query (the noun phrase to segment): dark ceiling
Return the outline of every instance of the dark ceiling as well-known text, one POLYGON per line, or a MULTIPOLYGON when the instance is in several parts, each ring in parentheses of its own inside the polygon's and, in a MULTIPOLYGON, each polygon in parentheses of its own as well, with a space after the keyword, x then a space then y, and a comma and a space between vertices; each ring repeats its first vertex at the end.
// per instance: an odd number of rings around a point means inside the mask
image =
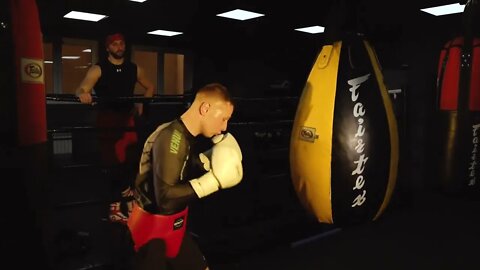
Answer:
MULTIPOLYGON (((137 42, 147 45, 158 45, 174 47, 182 47, 201 46, 206 43, 221 42, 226 39, 243 41, 287 43, 300 39, 313 39, 310 35, 292 30, 295 28, 316 24, 327 26, 342 16, 345 8, 335 11, 334 6, 342 1, 332 0, 317 1, 305 0, 282 1, 225 0, 221 1, 197 0, 175 0, 171 1, 149 0, 143 3, 139 3, 123 0, 37 0, 44 38, 68 37, 99 39, 107 32, 118 29, 137 42), (245 21, 238 21, 214 16, 219 13, 228 11, 235 8, 239 8, 266 14, 262 17, 245 21), (72 10, 105 14, 109 17, 97 23, 67 19, 62 16, 72 10), (151 36, 145 33, 157 29, 161 29, 185 32, 181 35, 172 37, 151 36)), ((383 41, 395 41, 401 39, 455 31, 460 25, 460 14, 437 17, 424 13, 419 9, 436 5, 454 3, 454 0, 385 1, 377 0, 345 0, 348 9, 353 10, 361 29, 372 39, 383 41)), ((323 39, 326 34, 319 34, 314 39, 323 39)))

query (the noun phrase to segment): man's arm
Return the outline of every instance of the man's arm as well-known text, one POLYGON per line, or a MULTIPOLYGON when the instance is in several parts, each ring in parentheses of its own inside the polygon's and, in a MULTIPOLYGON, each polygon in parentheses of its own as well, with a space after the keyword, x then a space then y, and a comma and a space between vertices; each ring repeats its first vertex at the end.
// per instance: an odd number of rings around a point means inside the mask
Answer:
POLYGON ((94 86, 96 82, 97 82, 101 75, 101 68, 97 65, 93 65, 87 72, 87 73, 85 77, 78 88, 76 90, 76 94, 79 98, 82 103, 91 103, 92 101, 91 93, 94 86))
MULTIPOLYGON (((154 93, 154 86, 151 82, 146 76, 144 72, 143 68, 137 65, 137 81, 141 86, 145 88, 144 98, 145 97, 152 97, 154 93)), ((143 114, 143 103, 136 103, 135 105, 138 116, 143 114)))
POLYGON ((154 86, 152 82, 147 78, 143 69, 143 68, 137 65, 137 80, 138 82, 145 90, 144 96, 147 97, 152 97, 154 93, 154 86))

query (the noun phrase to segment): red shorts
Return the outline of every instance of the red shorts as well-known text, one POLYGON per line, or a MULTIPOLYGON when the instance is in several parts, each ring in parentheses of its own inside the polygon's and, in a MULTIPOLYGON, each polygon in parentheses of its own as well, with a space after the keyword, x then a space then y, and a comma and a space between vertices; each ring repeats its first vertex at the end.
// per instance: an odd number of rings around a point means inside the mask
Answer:
POLYGON ((176 257, 180 248, 185 232, 188 213, 188 207, 184 210, 178 213, 171 215, 164 215, 152 214, 147 212, 137 205, 135 204, 127 223, 131 233, 135 250, 137 251, 144 245, 153 239, 161 239, 165 241, 166 247, 166 255, 168 258, 172 258, 176 257))
POLYGON ((100 140, 100 148, 103 160, 105 164, 110 165, 121 163, 124 163, 127 159, 127 148, 136 145, 138 140, 136 132, 132 130, 126 130, 126 129, 135 127, 134 117, 129 113, 123 113, 111 111, 103 111, 98 113, 97 118, 97 126, 100 130, 98 132, 98 136, 100 140))

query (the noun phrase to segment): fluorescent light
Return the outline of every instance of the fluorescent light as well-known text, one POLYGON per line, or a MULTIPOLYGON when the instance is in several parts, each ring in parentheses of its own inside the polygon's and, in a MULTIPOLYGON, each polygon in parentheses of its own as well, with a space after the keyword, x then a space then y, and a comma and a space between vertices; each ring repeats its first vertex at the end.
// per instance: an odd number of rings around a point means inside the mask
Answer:
POLYGON ((182 32, 178 32, 165 30, 154 30, 156 31, 151 31, 146 34, 148 34, 164 36, 173 36, 182 34, 182 32))
POLYGON ((64 59, 75 60, 80 58, 80 56, 63 56, 60 58, 64 59))
POLYGON ((82 52, 91 52, 91 49, 89 48, 87 49, 82 50, 82 52))
POLYGON ((464 11, 465 5, 462 5, 458 3, 453 4, 445 5, 434 7, 421 9, 421 11, 437 16, 439 16, 457 13, 461 13, 464 11))
POLYGON ((146 1, 147 0, 129 0, 129 1, 142 3, 146 1))
POLYGON ((47 64, 53 64, 53 61, 49 60, 44 60, 44 63, 47 64))
POLYGON ((92 21, 97 22, 102 19, 108 16, 106 16, 106 15, 90 13, 76 11, 72 11, 63 16, 65 17, 64 18, 76 19, 81 20, 92 21))
POLYGON ((323 33, 325 29, 325 27, 320 26, 316 25, 318 26, 313 26, 301 28, 294 29, 294 30, 304 32, 310 33, 312 34, 323 33))
POLYGON ((243 10, 239 9, 236 9, 228 12, 217 14, 216 16, 229 18, 239 20, 246 20, 259 17, 264 16, 264 14, 257 13, 243 10))

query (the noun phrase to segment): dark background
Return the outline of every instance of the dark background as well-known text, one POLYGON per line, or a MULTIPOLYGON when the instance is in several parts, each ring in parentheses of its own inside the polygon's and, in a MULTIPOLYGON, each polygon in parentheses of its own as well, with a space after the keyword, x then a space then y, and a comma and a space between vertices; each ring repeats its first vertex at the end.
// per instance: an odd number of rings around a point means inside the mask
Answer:
MULTIPOLYGON (((102 40, 105 33, 115 28, 124 32, 132 43, 188 50, 194 53, 194 89, 210 81, 219 81, 230 87, 238 102, 238 108, 230 126, 244 150, 245 180, 236 188, 220 192, 192 206, 190 227, 211 263, 211 269, 252 269, 263 267, 290 269, 319 269, 323 266, 332 269, 349 269, 356 267, 386 269, 417 269, 423 266, 447 269, 477 269, 472 250, 465 248, 478 238, 475 227, 479 203, 471 198, 447 196, 438 192, 434 161, 434 117, 436 110, 436 76, 439 53, 446 41, 463 32, 461 14, 437 17, 421 12, 420 8, 452 3, 444 0, 432 1, 347 1, 349 7, 356 6, 354 29, 365 34, 375 48, 389 89, 401 88, 403 92, 393 101, 399 124, 401 143, 401 156, 398 182, 392 201, 383 218, 379 222, 351 228, 342 228, 318 223, 304 212, 298 202, 289 179, 288 148, 291 125, 298 99, 317 53, 329 39, 329 34, 309 35, 292 29, 317 24, 327 26, 339 20, 344 13, 332 12, 335 1, 288 1, 279 3, 264 1, 197 1, 193 0, 159 1, 150 0, 141 5, 119 0, 103 1, 69 0, 63 1, 37 0, 45 41, 66 37, 102 40), (92 23, 62 19, 63 14, 74 9, 111 15, 93 27, 92 23), (266 13, 265 17, 241 22, 213 16, 233 8, 239 8, 266 13), (184 31, 182 35, 170 38, 146 35, 157 28, 184 31), (297 242, 313 236, 318 238, 315 245, 304 245, 297 242), (272 86, 288 80, 288 87, 280 89, 272 86), (470 258, 472 263, 465 263, 465 258, 470 258), (329 233, 335 235, 324 240, 329 233)), ((96 151, 93 134, 87 130, 73 134, 73 156, 66 159, 48 159, 36 166, 47 170, 45 182, 34 186, 42 190, 42 196, 32 199, 31 187, 10 179, 6 188, 16 199, 7 201, 6 217, 12 217, 9 228, 30 224, 23 233, 3 243, 4 248, 25 256, 24 260, 8 259, 18 266, 33 263, 40 269, 118 269, 128 265, 130 250, 125 246, 125 228, 105 222, 107 185, 103 179, 103 171, 96 166, 96 151), (22 245, 22 238, 31 239, 28 245, 22 245), (33 210, 40 204, 41 214, 33 210)), ((49 131, 64 126, 90 126, 94 118, 94 108, 75 104, 50 104, 47 109, 49 131)), ((170 119, 185 109, 186 98, 170 104, 151 104, 148 117, 143 118, 144 136, 158 123, 170 119)), ((21 160, 22 151, 5 142, 2 146, 2 168, 21 179, 30 176, 14 161, 21 160)), ((49 140, 45 151, 50 152, 52 146, 49 140)))

